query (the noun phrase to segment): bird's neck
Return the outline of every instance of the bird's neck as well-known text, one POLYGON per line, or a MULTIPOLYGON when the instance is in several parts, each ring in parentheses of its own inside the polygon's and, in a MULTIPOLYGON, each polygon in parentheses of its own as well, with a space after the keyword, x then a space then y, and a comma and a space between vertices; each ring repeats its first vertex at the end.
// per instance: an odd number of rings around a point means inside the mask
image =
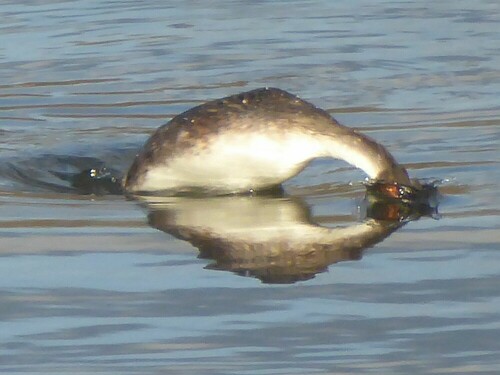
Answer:
POLYGON ((393 156, 388 152, 386 148, 369 137, 347 128, 343 127, 339 130, 337 127, 335 133, 322 137, 323 148, 326 156, 344 160, 348 163, 364 171, 370 179, 392 183, 393 182, 410 186, 412 183, 405 168, 396 162, 393 156))

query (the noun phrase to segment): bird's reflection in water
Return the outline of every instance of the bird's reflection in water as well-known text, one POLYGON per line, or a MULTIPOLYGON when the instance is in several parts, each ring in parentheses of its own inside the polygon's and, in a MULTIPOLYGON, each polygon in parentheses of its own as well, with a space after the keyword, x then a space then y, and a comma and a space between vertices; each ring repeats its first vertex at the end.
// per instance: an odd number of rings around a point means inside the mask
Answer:
POLYGON ((309 208, 300 198, 244 196, 234 197, 195 199, 179 198, 149 198, 147 204, 149 212, 148 218, 151 226, 188 242, 199 249, 200 257, 214 260, 206 268, 230 271, 240 275, 255 277, 266 283, 291 283, 312 278, 318 273, 323 272, 332 264, 347 260, 360 260, 363 250, 383 240, 407 222, 408 217, 415 214, 414 210, 406 206, 376 202, 366 203, 366 220, 344 227, 328 228, 317 225, 312 221, 309 208))

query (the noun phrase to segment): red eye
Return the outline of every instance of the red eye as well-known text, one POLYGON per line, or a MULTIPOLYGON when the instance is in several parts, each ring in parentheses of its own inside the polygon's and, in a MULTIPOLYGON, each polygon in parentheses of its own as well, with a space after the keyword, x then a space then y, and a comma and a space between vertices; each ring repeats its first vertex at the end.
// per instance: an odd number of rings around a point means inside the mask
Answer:
POLYGON ((398 187, 394 185, 385 185, 384 188, 386 195, 387 195, 393 198, 400 198, 400 193, 398 187))

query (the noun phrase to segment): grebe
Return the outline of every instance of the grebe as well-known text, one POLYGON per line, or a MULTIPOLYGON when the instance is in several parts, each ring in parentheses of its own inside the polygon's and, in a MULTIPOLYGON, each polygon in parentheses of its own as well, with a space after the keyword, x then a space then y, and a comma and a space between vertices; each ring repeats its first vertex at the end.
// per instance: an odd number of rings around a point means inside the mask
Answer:
POLYGON ((186 111, 159 128, 147 141, 133 162, 123 182, 124 190, 130 193, 177 192, 203 191, 213 194, 228 194, 262 190, 274 187, 297 174, 314 158, 331 157, 344 160, 365 172, 369 178, 389 185, 392 189, 384 189, 384 194, 398 198, 408 189, 413 189, 417 183, 411 181, 404 167, 398 164, 390 153, 381 145, 372 139, 340 124, 326 112, 288 92, 275 88, 261 88, 209 102, 186 111))

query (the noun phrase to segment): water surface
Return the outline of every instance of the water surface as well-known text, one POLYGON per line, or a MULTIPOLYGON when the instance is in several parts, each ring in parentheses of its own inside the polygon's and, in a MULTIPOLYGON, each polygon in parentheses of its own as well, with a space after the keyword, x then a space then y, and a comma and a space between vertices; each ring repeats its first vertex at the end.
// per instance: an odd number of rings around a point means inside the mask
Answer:
POLYGON ((498 171, 500 65, 498 1, 413 2, 327 1, 246 2, 148 1, 6 1, 0 5, 0 289, 0 372, 7 374, 341 374, 345 373, 424 374, 494 374, 500 366, 500 298, 498 171), (338 161, 319 160, 286 184, 287 198, 249 200, 140 202, 120 196, 84 196, 61 177, 101 162, 123 172, 150 132, 176 114, 204 101, 263 86, 275 86, 291 91, 327 110, 342 123, 359 129, 387 146, 413 177, 442 179, 439 220, 427 216, 385 233, 361 250, 338 244, 343 235, 361 236, 367 228, 360 207, 364 193, 363 174, 338 161), (240 253, 223 252, 236 244, 252 251, 240 253))

